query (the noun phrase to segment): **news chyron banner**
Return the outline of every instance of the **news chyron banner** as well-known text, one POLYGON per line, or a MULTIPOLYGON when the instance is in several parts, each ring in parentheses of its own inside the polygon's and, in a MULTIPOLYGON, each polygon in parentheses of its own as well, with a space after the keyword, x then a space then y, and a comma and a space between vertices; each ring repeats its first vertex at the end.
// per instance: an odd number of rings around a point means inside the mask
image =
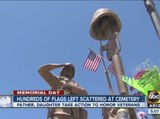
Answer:
POLYGON ((160 91, 152 90, 154 91, 148 91, 148 114, 160 114, 160 91))
POLYGON ((60 95, 64 95, 64 91, 62 90, 57 91, 45 90, 14 90, 16 91, 12 91, 11 95, 0 95, 0 108, 14 107, 13 104, 13 100, 14 96, 32 96, 30 97, 35 96, 44 96, 48 95, 49 96, 60 95))
POLYGON ((15 108, 36 108, 61 107, 82 108, 94 108, 113 107, 147 107, 146 99, 145 96, 132 96, 108 95, 93 95, 81 96, 65 95, 63 90, 58 91, 44 90, 15 90, 10 98, 11 99, 10 103, 10 107, 15 108))

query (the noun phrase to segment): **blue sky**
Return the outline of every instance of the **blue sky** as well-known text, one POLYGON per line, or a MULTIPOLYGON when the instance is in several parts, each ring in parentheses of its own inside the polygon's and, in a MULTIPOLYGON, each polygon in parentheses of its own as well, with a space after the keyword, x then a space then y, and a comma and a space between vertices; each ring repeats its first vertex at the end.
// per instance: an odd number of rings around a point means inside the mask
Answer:
MULTIPOLYGON (((121 55, 123 62, 126 76, 131 76, 135 71, 135 67, 141 64, 146 59, 150 59, 152 65, 158 65, 160 68, 160 43, 149 16, 144 5, 143 1, 58 1, 22 1, 24 2, 16 1, 0 1, 0 54, 1 58, 0 65, 0 94, 10 95, 12 90, 43 90, 50 89, 46 82, 42 79, 38 73, 38 70, 41 65, 48 63, 63 63, 70 62, 74 64, 76 69, 75 81, 87 90, 89 94, 93 95, 109 94, 109 92, 103 69, 102 62, 100 65, 96 73, 87 70, 82 67, 89 53, 89 48, 93 49, 95 52, 99 53, 99 41, 93 39, 89 34, 90 22, 95 11, 100 8, 109 8, 117 14, 121 20, 122 24, 122 28, 120 33, 120 37, 122 48, 121 55)), ((45 119, 47 115, 47 109, 40 109, 0 109, 0 116, 6 119, 37 119, 45 119)), ((101 119, 101 109, 88 109, 88 119, 101 119)), ((114 89, 118 93, 116 81, 113 75, 111 78, 114 89)), ((160 14, 160 1, 155 1, 155 2, 158 13, 160 14)), ((106 63, 107 67, 109 64, 107 61, 106 63)))

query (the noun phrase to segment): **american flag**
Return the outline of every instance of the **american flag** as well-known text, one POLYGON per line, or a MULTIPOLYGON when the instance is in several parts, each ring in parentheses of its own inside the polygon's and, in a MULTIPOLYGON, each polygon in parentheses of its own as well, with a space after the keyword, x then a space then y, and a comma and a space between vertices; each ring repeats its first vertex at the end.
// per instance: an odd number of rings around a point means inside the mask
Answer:
POLYGON ((92 71, 96 72, 96 70, 97 70, 99 65, 101 61, 101 56, 92 51, 90 51, 90 52, 83 66, 83 67, 92 71))
POLYGON ((114 66, 112 62, 107 69, 108 71, 114 75, 115 75, 114 66))

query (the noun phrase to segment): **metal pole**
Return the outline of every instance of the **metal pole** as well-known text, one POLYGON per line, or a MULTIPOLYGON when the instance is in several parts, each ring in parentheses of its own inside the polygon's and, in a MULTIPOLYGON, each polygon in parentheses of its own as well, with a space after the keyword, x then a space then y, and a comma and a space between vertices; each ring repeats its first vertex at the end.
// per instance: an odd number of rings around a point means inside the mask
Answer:
POLYGON ((53 112, 53 108, 48 108, 48 110, 47 119, 52 119, 53 112))
POLYGON ((148 13, 149 13, 151 19, 157 34, 159 39, 160 39, 160 18, 157 11, 155 7, 155 5, 153 1, 154 0, 144 0, 144 3, 148 13))
POLYGON ((112 56, 112 60, 113 64, 116 77, 119 89, 121 95, 128 95, 128 90, 126 84, 122 81, 122 77, 124 74, 124 70, 122 61, 121 57, 119 53, 116 54, 112 56))
MULTIPOLYGON (((112 51, 115 51, 114 54, 110 54, 112 55, 112 58, 111 59, 114 67, 114 71, 116 76, 118 87, 119 87, 120 95, 128 95, 128 91, 127 86, 122 80, 122 76, 124 75, 124 70, 122 60, 119 53, 120 52, 117 47, 116 40, 117 39, 110 39, 108 42, 108 46, 110 47, 109 49, 111 48, 112 51)), ((129 117, 129 113, 127 109, 123 108, 122 108, 118 110, 117 113, 117 119, 130 119, 129 117)), ((119 45, 120 47, 120 44, 119 45)))

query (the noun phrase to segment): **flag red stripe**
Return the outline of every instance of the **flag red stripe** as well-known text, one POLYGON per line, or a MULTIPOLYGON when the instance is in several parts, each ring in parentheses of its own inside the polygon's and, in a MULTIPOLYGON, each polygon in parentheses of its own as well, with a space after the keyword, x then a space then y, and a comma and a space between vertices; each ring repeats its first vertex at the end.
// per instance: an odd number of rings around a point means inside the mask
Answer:
POLYGON ((92 70, 95 71, 96 71, 97 67, 98 69, 99 62, 99 58, 100 57, 96 56, 95 60, 92 67, 93 67, 92 70))
POLYGON ((100 63, 99 63, 101 58, 98 56, 97 55, 95 61, 96 63, 94 65, 94 71, 96 71, 100 63))
POLYGON ((112 62, 107 69, 108 71, 114 75, 115 75, 114 66, 112 62))

